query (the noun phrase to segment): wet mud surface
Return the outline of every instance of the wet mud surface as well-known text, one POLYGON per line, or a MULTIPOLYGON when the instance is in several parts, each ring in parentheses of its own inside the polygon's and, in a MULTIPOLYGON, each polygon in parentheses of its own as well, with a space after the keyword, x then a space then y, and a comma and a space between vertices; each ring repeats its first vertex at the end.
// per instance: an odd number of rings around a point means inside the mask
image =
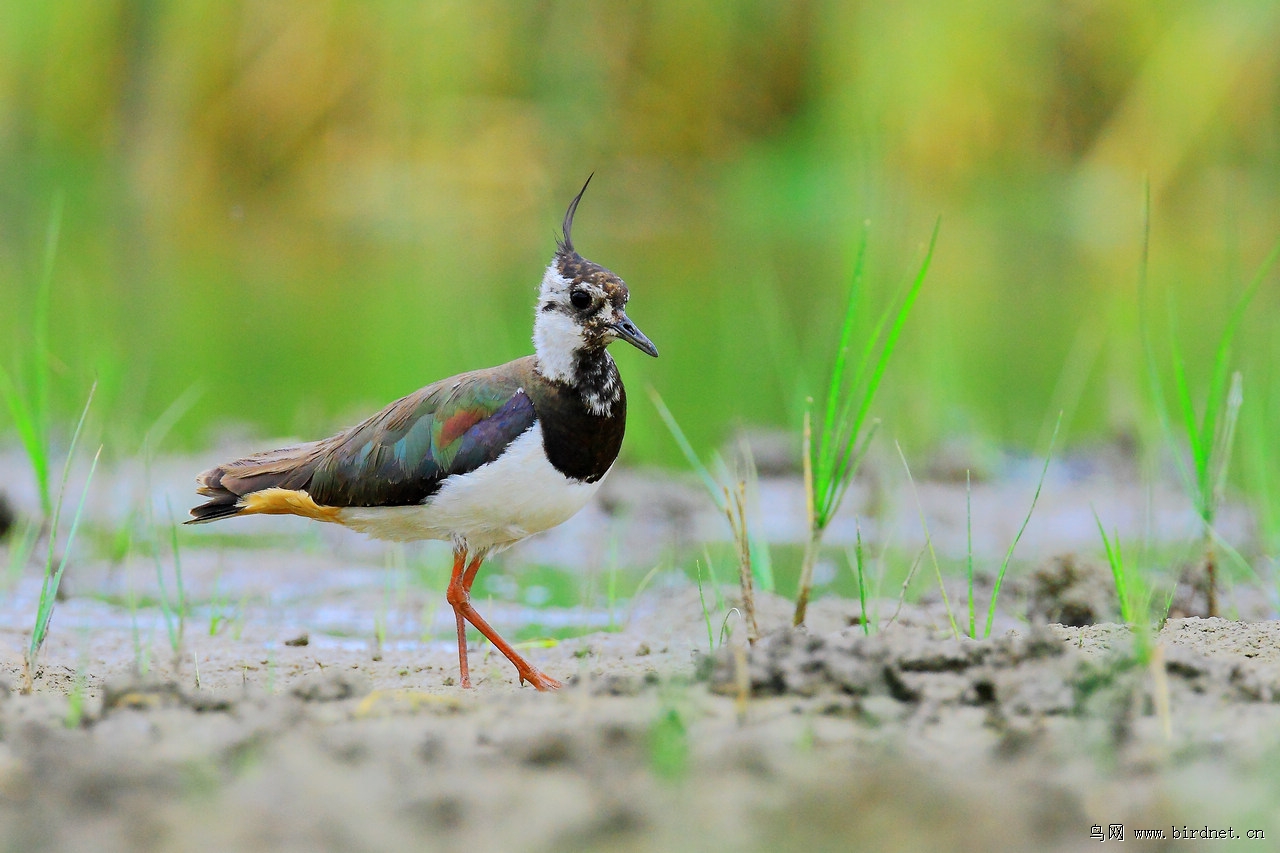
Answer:
MULTIPOLYGON (((910 850, 1075 850, 1086 846, 1091 824, 1149 828, 1196 823, 1271 831, 1280 784, 1280 632, 1274 624, 1172 619, 1146 665, 1132 660, 1130 633, 1114 625, 1046 626, 985 641, 955 640, 906 609, 899 624, 869 636, 847 624, 857 605, 833 599, 817 602, 809 630, 779 628, 750 649, 731 643, 709 655, 699 650, 697 590, 649 595, 625 631, 587 636, 535 654, 540 666, 572 682, 554 695, 515 687, 506 662, 476 651, 478 684, 471 692, 444 685, 451 657, 445 648, 369 661, 369 655, 297 648, 279 655, 272 683, 264 686, 244 648, 203 660, 199 689, 189 672, 154 671, 144 680, 121 671, 87 687, 80 720, 67 724, 74 672, 50 662, 29 697, 9 691, 0 702, 0 826, 10 849, 185 850, 698 850, 851 849, 855 843, 910 850)), ((762 616, 776 625, 787 603, 765 599, 762 616)))
MULTIPOLYGON (((528 619, 586 625, 578 637, 521 648, 534 664, 567 684, 546 695, 514 684, 514 669, 487 645, 471 645, 473 690, 460 690, 442 590, 389 588, 383 547, 322 532, 309 539, 191 550, 183 555, 187 593, 197 602, 175 660, 153 601, 160 587, 150 560, 85 560, 73 565, 30 696, 17 691, 39 576, 23 573, 0 605, 0 834, 6 850, 612 850, 1091 850, 1091 827, 1123 824, 1127 849, 1274 849, 1280 824, 1280 626, 1268 620, 1172 619, 1145 644, 1119 624, 1097 565, 1051 559, 1011 583, 1006 594, 1022 611, 999 614, 991 640, 956 639, 935 589, 902 606, 895 598, 871 602, 883 625, 866 633, 859 602, 828 596, 813 602, 805 629, 790 628, 791 604, 759 592, 760 641, 749 648, 733 625, 734 593, 662 575, 636 598, 595 614, 491 600, 479 608, 504 634, 528 619), (1241 840, 1140 840, 1131 831, 1231 826, 1241 840), (707 601, 716 612, 708 638, 707 601)), ((581 539, 535 544, 573 559, 598 560, 603 546, 581 539)), ((1267 595, 1240 587, 1233 591, 1239 614, 1269 614, 1267 595)))

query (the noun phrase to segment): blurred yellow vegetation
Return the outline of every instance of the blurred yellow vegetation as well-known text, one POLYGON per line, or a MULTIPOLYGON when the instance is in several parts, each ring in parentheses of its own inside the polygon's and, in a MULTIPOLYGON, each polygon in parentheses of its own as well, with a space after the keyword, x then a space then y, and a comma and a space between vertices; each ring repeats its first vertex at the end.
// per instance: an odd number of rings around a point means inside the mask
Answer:
MULTIPOLYGON (((1235 292, 1280 232, 1280 3, 1048 0, 941 2, 441 2, 57 0, 6 4, 0 12, 0 358, 21 352, 52 196, 67 195, 57 267, 53 339, 64 411, 72 411, 90 375, 103 376, 104 407, 138 433, 189 386, 206 392, 176 434, 190 443, 211 440, 229 419, 274 432, 321 432, 434 378, 527 353, 532 296, 566 202, 591 170, 598 174, 579 216, 579 248, 632 283, 634 316, 664 352, 653 364, 619 354, 630 382, 654 381, 700 447, 716 441, 737 421, 798 425, 798 407, 827 367, 854 241, 862 220, 872 220, 871 273, 885 299, 908 277, 937 214, 944 223, 931 277, 880 402, 890 429, 926 442, 971 429, 1005 442, 1034 443, 1076 349, 1074 419, 1063 423, 1068 438, 1130 430, 1143 415, 1135 328, 1144 180, 1153 195, 1152 278, 1175 294, 1181 317, 1220 324, 1235 292)), ((669 445, 653 413, 637 401, 628 449, 634 460, 668 461, 669 445)), ((1264 293, 1240 347, 1265 383, 1275 298, 1264 293)), ((1190 357, 1213 346, 1209 334, 1184 346, 1190 357)))

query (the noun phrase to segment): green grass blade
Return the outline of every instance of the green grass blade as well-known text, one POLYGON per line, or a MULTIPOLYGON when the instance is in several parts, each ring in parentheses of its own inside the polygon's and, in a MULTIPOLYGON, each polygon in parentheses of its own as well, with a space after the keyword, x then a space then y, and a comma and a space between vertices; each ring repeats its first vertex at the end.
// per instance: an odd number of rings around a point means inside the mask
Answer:
POLYGON ((756 532, 751 530, 748 535, 748 542, 754 578, 763 590, 770 592, 774 592, 776 583, 772 565, 771 553, 767 541, 756 532))
MULTIPOLYGON (((1179 452, 1174 454, 1179 473, 1201 519, 1207 525, 1212 525, 1222 495, 1234 441, 1235 429, 1241 397, 1236 376, 1231 371, 1231 347, 1249 307, 1266 277, 1280 257, 1280 243, 1276 243, 1235 303, 1215 349, 1213 369, 1201 414, 1197 419, 1184 359, 1178 344, 1177 324, 1173 304, 1169 302, 1170 350, 1174 379, 1174 390, 1190 459, 1189 468, 1179 452)), ((1146 269, 1148 241, 1144 241, 1143 271, 1141 285, 1140 325, 1151 383, 1162 428, 1173 443, 1175 436, 1160 378, 1145 312, 1146 269)))
MULTIPOLYGON (((1210 494, 1211 509, 1216 513, 1216 508, 1223 501, 1233 451, 1240 410, 1243 402, 1242 374, 1237 370, 1232 376, 1232 380, 1228 393, 1221 422, 1222 428, 1216 436, 1213 454, 1214 470, 1211 477, 1210 494)), ((1210 521, 1214 513, 1210 513, 1210 521)))
POLYGON ((152 555, 156 573, 158 602, 165 626, 167 638, 172 649, 177 650, 177 628, 174 610, 169 600, 169 593, 165 582, 160 540, 156 532, 156 521, 153 513, 148 512, 152 555))
POLYGON ((1117 594, 1121 617, 1122 621, 1127 625, 1132 624, 1132 618, 1126 573, 1120 549, 1119 537, 1117 532, 1114 542, 1108 537, 1095 508, 1093 512, 1098 529, 1103 542, 1108 562, 1112 572, 1117 594))
MULTIPOLYGON (((43 473, 36 473, 43 511, 47 517, 51 501, 47 463, 50 420, 50 394, 49 379, 51 356, 49 329, 52 306, 52 289, 54 265, 57 256, 63 213, 63 193, 55 193, 46 229, 41 275, 38 284, 33 322, 34 354, 35 362, 32 367, 30 406, 34 429, 41 438, 43 447, 39 457, 43 473)), ((32 459, 33 468, 38 460, 32 459)))
MULTIPOLYGON (((768 543, 759 533, 755 525, 748 525, 746 534, 749 554, 754 582, 767 591, 772 592, 775 588, 775 582, 768 543)), ((732 482, 736 479, 746 483, 754 496, 759 480, 758 468, 750 444, 744 440, 739 443, 739 452, 746 469, 741 475, 732 475, 724 477, 724 482, 732 482)), ((753 501, 754 506, 759 501, 753 501)))
POLYGON ((857 584, 860 606, 861 618, 864 635, 870 635, 870 624, 867 601, 867 590, 863 541, 861 534, 860 521, 855 517, 855 549, 857 584))
POLYGON ((796 333, 786 321, 786 313, 781 296, 783 291, 774 274, 751 276, 750 283, 755 298, 756 310, 762 329, 762 337, 769 353, 769 363, 774 369, 774 373, 786 398, 788 411, 798 417, 804 408, 806 383, 796 333))
MULTIPOLYGON (((841 483, 856 470, 857 466, 852 460, 857 455, 851 447, 858 439, 862 426, 861 417, 855 417, 855 403, 866 400, 866 381, 867 371, 894 313, 895 298, 880 314, 865 340, 852 381, 846 384, 843 359, 839 360, 829 383, 827 418, 815 444, 814 477, 818 527, 824 530, 837 510, 842 496, 841 483), (838 415, 832 419, 836 397, 841 397, 838 415)), ((867 232, 864 228, 863 242, 860 247, 842 333, 840 355, 847 355, 847 341, 851 334, 865 256, 867 232)), ((865 407, 859 407, 860 416, 865 417, 865 407)))
POLYGON ((1062 417, 1061 411, 1051 437, 1043 468, 1029 509, 1003 560, 995 582, 984 628, 984 638, 989 638, 991 633, 999 594, 1010 560, 1032 516, 1042 489, 1052 457, 1052 453, 1060 430, 1062 417))
MULTIPOLYGON (((55 504, 49 529, 48 546, 48 552, 46 562, 46 584, 48 580, 48 568, 52 566, 56 542, 56 536, 59 525, 63 501, 74 455, 91 404, 97 387, 96 382, 91 386, 90 391, 76 428, 73 434, 64 465, 58 499, 55 504)), ((41 598, 42 604, 45 595, 45 591, 42 587, 41 598)))
POLYGON ((51 516, 52 505, 49 475, 47 433, 41 426, 37 415, 31 405, 23 395, 14 378, 4 367, 0 365, 0 395, 4 400, 24 451, 31 466, 41 504, 41 510, 47 520, 51 516))
POLYGON ((926 542, 926 549, 930 556, 935 572, 936 578, 952 632, 953 636, 958 640, 960 635, 943 581, 940 566, 932 540, 916 485, 900 443, 894 442, 903 463, 925 536, 926 542))
POLYGON ((1214 370, 1210 385, 1208 400, 1205 416, 1207 421, 1211 408, 1225 394, 1230 368, 1230 351, 1235 336, 1251 303, 1268 273, 1280 257, 1280 242, 1278 242, 1261 264, 1235 304, 1226 326, 1221 334, 1215 354, 1214 370))
MULTIPOLYGON (((721 488, 707 466, 702 462, 673 415, 656 389, 651 385, 646 388, 655 407, 682 453, 699 478, 718 509, 723 513, 727 507, 721 488)), ((775 590, 775 580, 768 545, 757 532, 749 531, 748 538, 754 576, 764 590, 771 591, 775 590)))
MULTIPOLYGON (((63 572, 88 491, 88 480, 82 493, 66 548, 56 571, 53 570, 55 548, 62 506, 73 460, 97 387, 96 381, 91 387, 68 449, 57 501, 48 535, 49 545, 37 608, 36 618, 26 660, 27 684, 28 689, 35 671, 38 652, 45 639, 63 572)), ((100 446, 90 470, 90 481, 102 449, 100 446)))
POLYGON ((188 387, 176 398, 170 404, 153 423, 144 435, 142 451, 145 460, 150 461, 173 428, 195 405, 203 395, 204 389, 200 383, 194 383, 188 387))
POLYGON ((860 406, 853 422, 856 429, 863 423, 909 314, 918 297, 930 267, 941 225, 941 216, 935 223, 925 256, 902 305, 898 309, 889 328, 862 397, 860 406))
POLYGON ((840 402, 845 386, 844 379, 850 345, 855 324, 857 306, 862 288, 866 254, 869 238, 869 223, 864 223, 862 234, 855 257, 855 262, 834 365, 829 376, 825 409, 820 435, 820 440, 816 448, 818 458, 815 462, 815 484, 819 493, 825 491, 825 484, 830 481, 831 472, 830 465, 836 449, 832 447, 837 419, 837 411, 842 409, 840 402))
MULTIPOLYGON (((867 338, 850 388, 865 388, 869 374, 873 371, 873 361, 878 351, 883 359, 886 357, 884 347, 877 348, 885 337, 886 330, 894 319, 900 315, 910 295, 914 279, 884 308, 867 338)), ((855 432, 861 425, 861 419, 851 419, 850 414, 856 397, 851 393, 845 401, 840 420, 853 423, 855 432)), ((874 360, 875 365, 881 363, 874 360)))
MULTIPOLYGON (((1206 529, 1206 534, 1214 544, 1218 548, 1246 575, 1253 584, 1262 589, 1267 589, 1268 584, 1257 571, 1240 552, 1220 535, 1215 527, 1211 526, 1206 529)), ((1274 594, 1270 596, 1273 608, 1278 603, 1274 594)))
POLYGON ((1063 412, 1063 422, 1070 427, 1089 386, 1091 378, 1107 344, 1108 334, 1105 326, 1093 315, 1080 324, 1058 374, 1048 399, 1049 403, 1034 446, 1046 446, 1054 422, 1048 417, 1055 412, 1063 412))
POLYGON ((970 471, 966 469, 966 515, 967 547, 966 574, 967 578, 968 596, 969 637, 976 639, 975 603, 974 588, 974 568, 971 493, 971 480, 970 471))
POLYGON ((178 533, 178 524, 175 520, 170 499, 166 494, 167 519, 170 529, 170 541, 174 564, 175 582, 177 598, 178 633, 177 643, 173 649, 176 657, 180 652, 185 635, 185 624, 188 607, 185 593, 178 533))
POLYGON ((702 578, 701 563, 695 560, 696 581, 698 589, 701 607, 705 619, 708 638, 708 649, 709 653, 714 652, 715 647, 711 616, 709 610, 704 592, 702 578))
MULTIPOLYGON (((1149 386, 1152 394, 1157 418, 1164 434, 1171 444, 1176 444, 1170 406, 1161 376, 1156 351, 1150 317, 1149 269, 1151 218, 1151 207, 1149 178, 1144 180, 1143 232, 1138 281, 1138 311, 1139 333, 1147 369, 1149 386)), ((1173 455, 1176 469, 1188 493, 1195 494, 1195 480, 1180 452, 1173 455)), ((1180 367, 1180 358, 1175 358, 1175 365, 1180 367)), ((1184 412, 1190 402, 1184 402, 1183 406, 1184 412)))
MULTIPOLYGON (((838 510, 862 456, 857 447, 869 410, 910 312, 918 297, 930 267, 940 228, 940 217, 935 223, 924 259, 902 302, 896 309, 891 306, 883 313, 867 342, 850 392, 838 409, 839 417, 824 421, 823 429, 813 449, 815 512, 816 529, 823 530, 838 510), (883 336, 878 353, 871 355, 883 336)), ((844 351, 836 364, 841 373, 839 386, 834 375, 829 390, 827 415, 833 412, 831 395, 839 393, 843 387, 844 351)), ((846 326, 842 331, 842 345, 846 341, 852 322, 851 317, 846 315, 846 326)))
POLYGON ((72 522, 65 547, 57 568, 51 577, 47 571, 37 610, 37 619, 33 632, 28 656, 30 670, 34 673, 36 657, 47 635, 57 594, 78 529, 91 482, 103 448, 100 445, 93 458, 72 522))
POLYGON ((829 502, 829 512, 823 517, 824 527, 842 504, 848 490, 852 485, 854 475, 859 468, 869 449, 872 439, 878 432, 880 424, 878 420, 872 423, 850 457, 842 462, 842 467, 838 470, 839 476, 835 479, 829 502))
POLYGON ((655 387, 648 385, 647 389, 649 396, 680 450, 699 477, 718 508, 723 512, 725 507, 720 489, 714 477, 700 459, 670 410, 655 387))
POLYGON ((1172 306, 1170 304, 1170 349, 1174 378, 1174 390, 1191 459, 1190 479, 1192 494, 1202 494, 1208 463, 1208 449, 1204 442, 1205 430, 1213 429, 1208 419, 1208 406, 1206 410, 1205 420, 1198 422, 1186 372, 1185 362, 1178 344, 1177 326, 1172 306))
MULTIPOLYGON (((866 338, 851 385, 855 388, 864 385, 877 351, 877 346, 883 339, 886 330, 895 315, 895 307, 905 301, 907 290, 895 295, 894 299, 881 312, 866 338)), ((850 409, 855 398, 851 394, 845 401, 845 410, 841 416, 841 420, 848 420, 850 409)))

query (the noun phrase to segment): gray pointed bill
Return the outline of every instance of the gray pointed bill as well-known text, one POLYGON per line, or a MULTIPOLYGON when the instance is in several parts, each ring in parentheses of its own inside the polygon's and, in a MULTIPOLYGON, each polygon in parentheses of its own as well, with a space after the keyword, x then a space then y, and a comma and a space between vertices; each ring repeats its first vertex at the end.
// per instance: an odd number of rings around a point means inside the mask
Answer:
POLYGON ((658 351, 656 347, 638 327, 628 318, 624 312, 618 311, 618 319, 611 327, 619 338, 630 343, 643 352, 653 357, 658 357, 658 351))

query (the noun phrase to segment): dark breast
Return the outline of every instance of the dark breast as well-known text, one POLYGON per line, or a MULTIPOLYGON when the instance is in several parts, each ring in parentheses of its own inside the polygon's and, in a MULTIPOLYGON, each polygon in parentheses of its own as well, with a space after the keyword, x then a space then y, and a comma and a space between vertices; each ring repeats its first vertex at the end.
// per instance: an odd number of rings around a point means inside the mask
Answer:
POLYGON ((618 456, 625 430, 626 398, 619 378, 617 382, 619 397, 608 415, 601 416, 593 414, 587 409, 580 394, 569 386, 547 381, 538 374, 527 389, 543 433, 544 448, 552 465, 565 476, 575 480, 591 483, 599 481, 608 471, 618 456))

